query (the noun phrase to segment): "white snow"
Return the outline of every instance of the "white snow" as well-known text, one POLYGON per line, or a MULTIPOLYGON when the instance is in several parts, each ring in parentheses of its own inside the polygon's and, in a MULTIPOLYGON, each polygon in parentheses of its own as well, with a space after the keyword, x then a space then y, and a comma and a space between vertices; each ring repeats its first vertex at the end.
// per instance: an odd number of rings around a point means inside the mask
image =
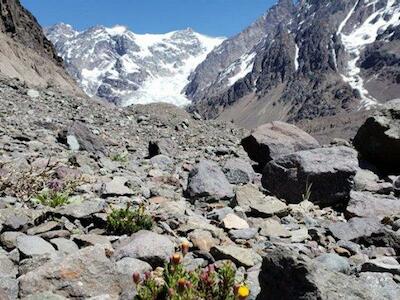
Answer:
POLYGON ((232 86, 233 85, 239 80, 243 78, 252 71, 254 65, 254 61, 256 54, 256 52, 251 52, 253 53, 248 53, 244 55, 226 69, 224 72, 227 75, 233 72, 239 67, 239 69, 237 73, 230 77, 228 82, 228 86, 232 86))
MULTIPOLYGON (((371 14, 363 23, 353 29, 350 33, 346 34, 343 33, 343 29, 353 14, 357 6, 362 0, 358 0, 344 20, 338 27, 338 35, 341 35, 342 41, 345 48, 350 57, 345 72, 342 76, 345 81, 349 83, 351 87, 359 91, 362 99, 362 105, 368 109, 375 105, 379 104, 368 92, 364 86, 364 82, 360 75, 361 70, 357 65, 362 50, 369 44, 373 43, 376 39, 379 33, 387 29, 391 25, 396 25, 400 24, 400 7, 395 5, 396 0, 387 0, 386 6, 385 6, 371 14)), ((375 6, 376 1, 372 0, 365 0, 366 4, 375 6)))
POLYGON ((294 60, 295 70, 297 71, 299 67, 299 48, 297 44, 295 46, 295 56, 294 60))
MULTIPOLYGON (((173 73, 172 75, 162 76, 153 75, 152 78, 147 80, 139 90, 135 91, 123 104, 123 106, 128 106, 134 104, 145 104, 157 102, 164 102, 173 104, 179 106, 184 106, 190 103, 188 99, 184 94, 184 88, 189 82, 189 76, 201 62, 203 62, 206 57, 212 50, 223 42, 224 38, 216 38, 210 37, 197 33, 193 33, 202 45, 203 51, 200 55, 190 56, 182 62, 182 66, 177 67, 175 64, 164 64, 163 68, 167 69, 173 73)), ((147 48, 145 51, 150 53, 149 48, 156 45, 162 41, 170 46, 174 46, 178 50, 179 50, 175 45, 166 42, 177 32, 172 32, 161 35, 135 35, 136 42, 143 48, 147 48)))
POLYGON ((111 35, 112 36, 120 35, 124 34, 127 30, 127 28, 125 26, 117 25, 111 28, 106 28, 107 33, 111 35))

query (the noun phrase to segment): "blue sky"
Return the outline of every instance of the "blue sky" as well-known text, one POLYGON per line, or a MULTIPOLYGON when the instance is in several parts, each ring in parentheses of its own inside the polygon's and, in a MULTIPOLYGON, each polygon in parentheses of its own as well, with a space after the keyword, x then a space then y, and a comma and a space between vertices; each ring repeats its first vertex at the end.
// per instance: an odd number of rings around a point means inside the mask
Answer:
POLYGON ((43 27, 62 22, 70 24, 80 30, 99 24, 107 26, 118 24, 127 26, 136 33, 161 33, 191 27, 198 32, 214 36, 231 36, 239 32, 264 13, 277 0, 113 0, 20 0, 37 18, 43 27))

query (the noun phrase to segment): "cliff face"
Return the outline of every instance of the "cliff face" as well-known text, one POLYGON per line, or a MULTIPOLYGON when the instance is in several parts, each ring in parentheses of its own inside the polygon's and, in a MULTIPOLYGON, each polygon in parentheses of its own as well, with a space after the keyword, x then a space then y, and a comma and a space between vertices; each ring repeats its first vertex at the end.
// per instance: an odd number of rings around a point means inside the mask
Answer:
POLYGON ((64 90, 76 93, 80 93, 79 89, 63 68, 63 63, 61 58, 57 54, 51 42, 45 36, 41 27, 33 15, 26 9, 21 4, 19 0, 1 0, 0 5, 0 74, 10 77, 17 78, 25 82, 30 85, 36 85, 41 86, 54 85, 64 90))
MULTIPOLYGON (((258 44, 249 52, 237 53, 239 59, 221 70, 219 61, 224 61, 223 51, 216 48, 192 75, 192 80, 187 87, 186 93, 192 101, 192 108, 208 118, 221 118, 234 121, 242 126, 251 127, 274 120, 282 120, 296 122, 352 113, 371 108, 397 97, 400 90, 400 59, 399 54, 400 0, 380 0, 376 1, 362 0, 301 0, 294 5, 290 0, 281 0, 266 13, 264 23, 269 29, 261 40, 257 37, 258 44), (203 76, 202 66, 208 66, 207 74, 211 74, 217 69, 217 76, 203 76), (230 70, 236 70, 239 75, 231 74, 230 70)), ((237 36, 225 41, 221 46, 239 42, 237 36)), ((240 35, 248 35, 248 29, 240 35)))

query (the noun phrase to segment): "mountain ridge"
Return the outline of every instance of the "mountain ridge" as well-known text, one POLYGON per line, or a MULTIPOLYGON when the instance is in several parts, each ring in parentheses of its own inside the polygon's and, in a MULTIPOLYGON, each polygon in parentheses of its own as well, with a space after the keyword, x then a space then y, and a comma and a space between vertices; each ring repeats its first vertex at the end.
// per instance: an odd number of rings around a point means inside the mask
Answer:
POLYGON ((78 32, 69 25, 59 24, 46 29, 47 36, 53 41, 58 52, 64 59, 68 71, 74 77, 89 96, 97 96, 110 102, 124 106, 132 104, 142 104, 152 102, 168 102, 181 106, 188 103, 187 98, 181 93, 187 83, 187 79, 194 68, 205 59, 207 54, 225 38, 213 38, 194 32, 191 28, 160 34, 138 34, 134 33, 124 26, 119 25, 109 28, 100 25, 78 32))

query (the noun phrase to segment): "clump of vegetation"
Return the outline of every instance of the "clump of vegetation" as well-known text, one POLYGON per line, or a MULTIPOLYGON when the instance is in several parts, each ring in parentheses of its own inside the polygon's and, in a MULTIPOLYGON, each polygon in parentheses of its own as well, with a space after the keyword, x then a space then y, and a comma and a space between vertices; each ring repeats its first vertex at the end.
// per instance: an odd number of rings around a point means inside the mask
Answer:
MULTIPOLYGON (((250 291, 248 287, 243 283, 235 283, 235 278, 236 272, 232 263, 226 263, 218 268, 213 265, 193 271, 187 271, 182 263, 182 255, 178 253, 173 255, 169 263, 163 268, 158 268, 154 271, 145 273, 143 277, 138 273, 133 273, 133 280, 137 288, 136 300, 151 300, 156 299, 179 300, 233 300, 237 299, 244 300, 248 298, 250 291)), ((183 244, 183 254, 186 247, 183 244)))
POLYGON ((141 230, 150 230, 153 226, 153 220, 151 216, 147 213, 143 204, 141 204, 137 209, 132 209, 129 203, 126 208, 120 209, 113 209, 111 213, 107 216, 107 228, 111 233, 119 235, 128 234, 128 235, 132 234, 141 230))
POLYGON ((111 160, 114 161, 118 162, 123 163, 127 162, 128 160, 127 154, 124 154, 118 153, 116 154, 115 154, 111 156, 111 160))
POLYGON ((42 204, 42 205, 47 206, 54 208, 56 207, 65 205, 69 203, 69 194, 60 192, 55 192, 51 190, 46 190, 36 196, 35 200, 42 204))
POLYGON ((48 206, 53 208, 65 205, 69 203, 69 197, 74 185, 71 185, 71 183, 62 181, 57 179, 53 179, 47 183, 47 187, 38 194, 33 200, 36 201, 43 205, 48 206))
POLYGON ((0 166, 0 172, 2 167, 4 170, 0 174, 0 191, 1 191, 8 195, 12 195, 18 198, 25 200, 33 199, 45 205, 53 207, 66 204, 70 195, 81 182, 83 178, 72 178, 61 180, 56 179, 56 171, 59 166, 59 163, 52 163, 50 158, 44 168, 35 168, 31 166, 29 169, 22 170, 17 170, 4 164, 0 166))

